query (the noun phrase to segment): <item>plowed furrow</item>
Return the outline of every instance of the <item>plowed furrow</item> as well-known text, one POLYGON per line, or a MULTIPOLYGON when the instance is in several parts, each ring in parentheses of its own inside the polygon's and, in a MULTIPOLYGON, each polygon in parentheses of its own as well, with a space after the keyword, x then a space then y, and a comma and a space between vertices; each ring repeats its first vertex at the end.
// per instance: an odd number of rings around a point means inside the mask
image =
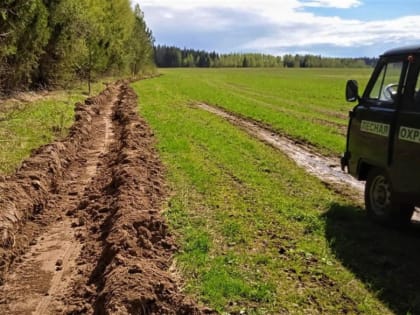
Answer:
POLYGON ((41 148, 25 162, 20 170, 0 184, 0 204, 3 208, 0 214, 0 234, 2 259, 0 263, 2 280, 0 306, 0 314, 199 314, 212 312, 196 306, 181 294, 176 283, 168 272, 176 246, 160 213, 165 194, 163 170, 153 146, 153 136, 146 124, 136 113, 137 101, 135 93, 124 83, 111 85, 98 97, 89 99, 76 107, 76 122, 67 139, 41 148))

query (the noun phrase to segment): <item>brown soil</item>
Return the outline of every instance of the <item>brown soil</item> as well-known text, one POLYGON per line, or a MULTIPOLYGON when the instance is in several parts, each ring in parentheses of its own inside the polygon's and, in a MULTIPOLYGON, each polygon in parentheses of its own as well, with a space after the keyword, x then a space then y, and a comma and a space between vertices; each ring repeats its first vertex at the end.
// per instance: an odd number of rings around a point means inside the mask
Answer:
POLYGON ((99 96, 87 99, 84 104, 76 104, 76 121, 66 140, 46 145, 36 150, 14 175, 0 179, 0 314, 194 314, 213 313, 209 309, 201 308, 182 294, 173 274, 169 271, 176 246, 160 213, 166 191, 162 175, 163 169, 154 148, 153 135, 144 120, 136 113, 137 101, 135 93, 122 81, 108 86, 99 96))

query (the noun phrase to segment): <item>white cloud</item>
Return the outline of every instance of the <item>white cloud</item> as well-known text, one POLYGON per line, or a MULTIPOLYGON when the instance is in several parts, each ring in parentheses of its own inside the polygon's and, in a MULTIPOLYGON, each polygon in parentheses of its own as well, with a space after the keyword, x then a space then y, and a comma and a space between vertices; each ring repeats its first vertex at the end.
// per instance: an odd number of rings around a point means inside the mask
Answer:
MULTIPOLYGON (((303 7, 298 0, 293 0, 280 1, 274 0, 261 0, 257 1, 245 0, 224 0, 204 1, 180 0, 176 1, 170 0, 141 0, 141 5, 145 12, 150 8, 164 8, 181 14, 186 11, 191 12, 202 12, 211 9, 221 10, 228 9, 251 12, 273 20, 278 20, 283 18, 294 12, 296 10, 303 7)), ((197 22, 201 23, 198 19, 197 22)))
POLYGON ((306 15, 305 19, 300 21, 295 21, 293 25, 280 23, 278 32, 270 36, 261 37, 244 44, 243 48, 252 49, 272 49, 275 47, 287 48, 288 47, 301 47, 319 45, 328 45, 345 47, 358 46, 365 46, 377 43, 388 43, 420 40, 420 34, 411 30, 420 28, 420 16, 409 16, 391 20, 383 21, 364 22, 356 20, 346 20, 336 17, 317 17, 313 15, 306 15), (292 32, 283 32, 282 28, 286 26, 295 30, 292 32))
MULTIPOLYGON (((408 16, 386 20, 366 21, 339 17, 321 16, 311 12, 311 8, 316 7, 332 8, 336 9, 337 15, 342 11, 363 5, 362 1, 358 0, 244 0, 215 0, 209 1, 201 0, 134 0, 139 2, 145 13, 146 21, 156 35, 169 34, 174 38, 178 36, 184 40, 191 34, 191 38, 195 37, 200 38, 199 32, 203 32, 204 36, 214 36, 208 41, 216 45, 213 49, 218 50, 227 48, 217 47, 217 40, 225 44, 231 42, 236 44, 228 49, 232 51, 248 50, 275 53, 286 52, 292 49, 302 51, 308 50, 312 47, 323 45, 336 47, 369 46, 420 40, 420 33, 412 31, 420 28, 420 16, 408 16)), ((172 44, 184 47, 186 43, 178 43, 174 40, 172 44)))
POLYGON ((293 8, 309 6, 339 8, 348 8, 360 5, 362 1, 358 0, 284 0, 280 1, 276 0, 261 0, 257 1, 253 0, 214 0, 210 1, 206 0, 179 0, 175 1, 171 0, 141 0, 141 7, 152 6, 160 6, 168 8, 177 9, 212 7, 223 8, 221 7, 248 8, 265 10, 268 8, 293 8))
POLYGON ((310 0, 308 1, 301 1, 301 2, 304 6, 311 7, 324 7, 335 8, 346 9, 348 8, 360 6, 362 4, 361 1, 357 0, 310 0))
POLYGON ((165 8, 179 12, 185 10, 203 10, 211 8, 216 9, 229 9, 246 11, 255 13, 275 21, 290 17, 292 13, 295 14, 298 9, 302 9, 306 7, 319 7, 340 8, 342 9, 357 6, 362 3, 358 0, 310 0, 306 1, 298 0, 284 0, 280 1, 276 0, 261 0, 257 1, 253 0, 214 0, 210 1, 206 0, 179 0, 175 1, 171 0, 144 0, 140 2, 143 8, 154 7, 158 7, 165 8))

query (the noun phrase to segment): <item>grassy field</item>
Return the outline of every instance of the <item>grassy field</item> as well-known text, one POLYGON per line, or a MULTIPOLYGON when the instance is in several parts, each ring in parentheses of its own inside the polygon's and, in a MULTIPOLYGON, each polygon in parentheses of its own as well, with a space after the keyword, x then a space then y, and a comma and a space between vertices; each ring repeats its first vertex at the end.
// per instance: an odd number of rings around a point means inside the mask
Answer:
POLYGON ((185 290, 203 302, 221 312, 253 314, 414 314, 420 312, 420 293, 416 288, 420 275, 417 267, 420 262, 420 255, 416 249, 417 232, 403 233, 371 225, 361 208, 324 187, 318 180, 309 176, 279 152, 257 141, 220 118, 196 108, 193 103, 208 102, 262 121, 285 133, 312 143, 324 151, 334 154, 343 151, 344 137, 334 131, 333 124, 345 125, 347 112, 350 107, 343 99, 345 80, 350 77, 366 82, 369 71, 363 70, 319 70, 197 70, 165 70, 160 78, 135 83, 134 87, 139 95, 140 112, 150 123, 157 137, 159 151, 167 169, 167 177, 172 190, 165 212, 173 231, 179 239, 180 251, 176 258, 177 266, 185 282, 185 290))
MULTIPOLYGON (((160 155, 166 166, 168 182, 172 190, 165 211, 173 232, 178 238, 180 250, 176 257, 176 264, 188 293, 222 313, 271 314, 420 314, 419 270, 420 256, 417 245, 420 235, 417 229, 404 232, 387 229, 371 224, 360 207, 328 189, 316 179, 309 176, 279 152, 257 141, 220 118, 196 108, 194 104, 198 102, 213 104, 261 121, 284 133, 311 143, 327 154, 337 155, 345 148, 341 129, 345 127, 347 113, 352 105, 344 101, 344 85, 348 78, 358 79, 362 86, 366 83, 370 70, 320 69, 305 70, 299 69, 234 69, 179 69, 162 71, 163 76, 133 84, 139 95, 139 108, 154 130, 160 155)), ((63 136, 72 121, 74 103, 86 97, 80 90, 69 93, 55 92, 34 102, 23 104, 22 110, 6 112, 0 122, 0 174, 10 173, 31 150, 55 137, 63 136)))
MULTIPOLYGON (((65 136, 73 121, 75 103, 84 100, 87 96, 85 86, 77 86, 67 91, 54 91, 44 95, 36 94, 32 95, 28 93, 24 96, 25 100, 11 99, 3 101, 0 106, 0 174, 9 174, 18 166, 20 162, 30 154, 31 150, 51 141, 55 138, 65 136)), ((93 84, 92 94, 97 94, 104 88, 103 81, 93 84)))
POLYGON ((344 98, 345 84, 348 79, 357 79, 363 89, 371 73, 372 69, 327 69, 234 69, 230 70, 210 69, 203 70, 187 69, 171 70, 162 70, 163 76, 160 80, 183 94, 190 102, 203 102, 220 106, 229 110, 268 124, 274 129, 318 147, 321 152, 334 155, 338 155, 344 151, 344 135, 346 131, 349 110, 355 105, 346 102, 344 98))

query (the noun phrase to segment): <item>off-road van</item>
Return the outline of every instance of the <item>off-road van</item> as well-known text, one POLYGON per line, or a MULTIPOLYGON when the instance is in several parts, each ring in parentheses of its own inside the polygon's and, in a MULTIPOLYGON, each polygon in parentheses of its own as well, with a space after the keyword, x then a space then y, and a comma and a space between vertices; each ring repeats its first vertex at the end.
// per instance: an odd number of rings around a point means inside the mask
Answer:
POLYGON ((420 61, 420 46, 406 47, 391 50, 384 53, 380 58, 362 96, 359 96, 358 85, 354 80, 347 81, 346 92, 347 101, 358 102, 351 112, 348 128, 346 150, 342 158, 341 163, 343 169, 347 168, 348 172, 359 180, 366 180, 365 193, 365 203, 369 216, 378 221, 402 224, 409 223, 415 207, 420 203, 420 81, 419 77, 420 61))

